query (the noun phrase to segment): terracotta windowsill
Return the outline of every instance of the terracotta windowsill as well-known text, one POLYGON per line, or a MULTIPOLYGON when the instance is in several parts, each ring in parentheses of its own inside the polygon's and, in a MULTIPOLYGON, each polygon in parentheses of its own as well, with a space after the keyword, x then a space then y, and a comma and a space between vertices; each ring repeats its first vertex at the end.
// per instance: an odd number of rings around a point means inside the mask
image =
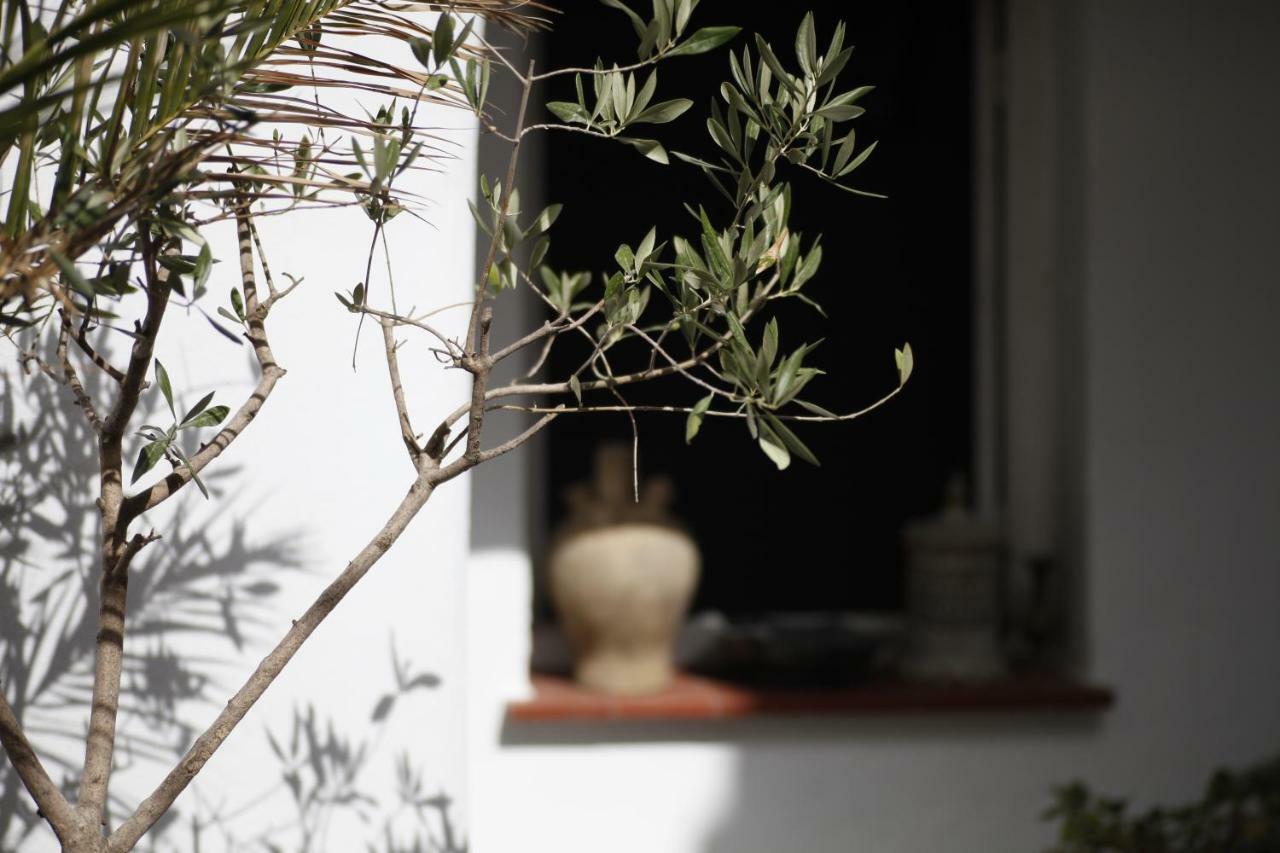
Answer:
POLYGON ((930 685, 902 683, 875 683, 857 687, 825 690, 762 688, 739 685, 682 673, 670 688, 659 694, 629 697, 608 696, 587 690, 563 677, 533 675, 534 698, 508 704, 507 719, 513 722, 730 719, 778 714, 865 715, 895 713, 1032 711, 1037 712, 1085 712, 1106 709, 1115 699, 1109 688, 1044 677, 977 684, 930 685))

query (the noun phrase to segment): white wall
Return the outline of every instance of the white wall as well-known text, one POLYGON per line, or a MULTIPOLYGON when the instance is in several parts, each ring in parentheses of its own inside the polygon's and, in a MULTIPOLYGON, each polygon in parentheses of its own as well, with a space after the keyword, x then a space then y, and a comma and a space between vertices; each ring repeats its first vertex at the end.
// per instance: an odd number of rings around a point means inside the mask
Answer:
MULTIPOLYGON (((1036 821, 1051 785, 1074 778, 1146 801, 1193 798, 1214 766, 1254 761, 1280 751, 1280 618, 1280 452, 1280 398, 1273 372, 1279 361, 1280 163, 1277 159, 1280 7, 1271 2, 1092 2, 1061 6, 1068 41, 1058 62, 1063 134, 1051 165, 1059 210, 1053 275, 1065 308, 1057 346, 1064 409, 1059 464, 1064 472, 1066 549, 1084 559, 1079 594, 1084 659, 1091 677, 1118 690, 1118 704, 1097 718, 1012 716, 762 721, 689 725, 518 727, 502 742, 496 705, 471 719, 485 729, 473 737, 471 790, 482 825, 478 853, 525 849, 683 853, 952 851, 994 853, 1044 849, 1050 829, 1036 821)), ((471 596, 472 632, 506 648, 488 663, 473 655, 472 684, 496 684, 518 670, 526 582, 509 595, 471 596)))
MULTIPOLYGON (((290 623, 381 527, 415 476, 400 441, 378 327, 366 321, 360 339, 359 370, 351 369, 356 320, 332 296, 362 280, 372 225, 357 207, 259 221, 273 273, 305 276, 306 282, 275 309, 267 324, 278 362, 288 370, 256 422, 205 476, 217 495, 208 503, 192 492, 176 504, 181 525, 166 511, 145 519, 166 538, 148 549, 135 567, 131 595, 142 596, 151 561, 175 560, 214 572, 206 585, 214 633, 128 639, 125 652, 135 654, 165 645, 213 680, 201 700, 179 702, 178 715, 191 729, 159 747, 160 761, 124 753, 111 791, 131 806, 152 789, 194 734, 203 729, 290 623), (245 645, 237 649, 219 629, 218 598, 246 577, 280 586, 256 621, 241 622, 245 645), (182 553, 177 528, 208 536, 182 553)), ((297 814, 265 736, 268 729, 287 749, 295 709, 313 705, 321 738, 332 728, 355 749, 365 742, 370 757, 354 789, 381 802, 363 823, 351 808, 335 809, 315 850, 365 850, 367 841, 382 847, 384 823, 404 846, 424 830, 408 810, 397 811, 395 762, 403 752, 423 779, 423 797, 444 793, 458 800, 450 815, 465 832, 463 569, 468 547, 469 481, 465 478, 443 486, 395 546, 316 633, 176 805, 180 819, 157 849, 193 850, 192 817, 206 825, 200 850, 259 850, 267 840, 297 850, 297 814), (371 725, 371 713, 381 694, 394 691, 390 643, 413 674, 430 671, 444 680, 437 690, 414 690, 397 699, 384 727, 371 725)), ((424 224, 405 213, 388 226, 400 306, 426 308, 467 301, 472 291, 474 229, 465 202, 473 194, 477 144, 476 121, 461 109, 426 108, 418 121, 439 128, 452 156, 431 173, 401 181, 401 187, 431 199, 424 224)), ((254 384, 250 353, 218 337, 196 311, 183 318, 175 307, 156 349, 187 406, 209 389, 234 409, 254 384)), ((425 431, 466 398, 468 385, 460 371, 443 371, 420 336, 402 333, 401 365, 415 425, 425 431)), ((87 704, 67 708, 35 707, 26 712, 37 747, 79 763, 77 736, 87 717, 87 704)), ((230 226, 205 229, 218 258, 205 309, 224 304, 238 273, 235 234, 230 226)), ((74 563, 49 540, 26 555, 28 591, 74 563)), ((169 731, 141 714, 124 713, 121 729, 134 737, 169 731)), ((464 334, 468 312, 454 309, 433 319, 447 334, 464 334)), ((385 266, 378 254, 369 301, 387 306, 385 266)), ((57 849, 44 829, 22 851, 57 849)), ((20 413, 32 414, 24 386, 14 386, 20 413)), ((16 366, 7 353, 0 368, 16 383, 16 366)), ((77 495, 91 501, 93 480, 85 476, 77 495)), ((90 557, 80 567, 87 578, 97 577, 90 557)), ((94 537, 91 521, 81 526, 86 544, 94 537)), ((430 831, 440 833, 438 815, 430 815, 430 831)), ((50 508, 55 526, 68 521, 50 508)), ((68 404, 65 417, 80 418, 68 404)))

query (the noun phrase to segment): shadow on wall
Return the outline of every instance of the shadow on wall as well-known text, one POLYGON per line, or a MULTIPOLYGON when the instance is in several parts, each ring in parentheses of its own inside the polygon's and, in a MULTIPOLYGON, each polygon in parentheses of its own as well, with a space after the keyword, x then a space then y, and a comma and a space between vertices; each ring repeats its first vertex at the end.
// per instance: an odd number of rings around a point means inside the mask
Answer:
MULTIPOLYGON (((68 395, 32 365, 31 376, 0 370, 0 684, 53 776, 72 797, 81 769, 85 721, 90 703, 96 618, 98 517, 94 505, 96 471, 95 436, 68 395)), ((291 534, 263 544, 246 534, 251 509, 231 511, 238 469, 225 466, 206 476, 213 500, 192 492, 158 528, 164 536, 143 553, 132 569, 128 642, 122 684, 117 771, 144 764, 162 773, 186 751, 218 698, 244 676, 246 649, 272 619, 282 572, 298 571, 302 562, 291 534)), ((401 659, 392 644, 389 663, 395 679, 371 707, 370 725, 358 739, 340 732, 311 705, 295 709, 291 729, 265 734, 280 769, 271 789, 288 788, 296 813, 247 839, 237 820, 263 798, 229 806, 225 796, 204 797, 195 786, 146 838, 145 848, 159 851, 213 849, 278 851, 296 849, 312 853, 324 850, 325 833, 336 812, 351 809, 368 828, 368 850, 384 853, 421 850, 461 853, 467 849, 450 817, 448 796, 423 792, 423 772, 404 751, 395 762, 397 801, 380 803, 360 794, 362 777, 381 740, 380 733, 407 694, 435 688, 440 680, 401 659)), ((0 761, 0 851, 26 850, 52 839, 6 759, 0 761)), ((141 793, 112 784, 108 820, 119 820, 136 805, 141 793)))
MULTIPOLYGON (((940 837, 950 839, 945 850, 1042 850, 1051 830, 1037 818, 1049 801, 1051 784, 1086 772, 1083 763, 1081 746, 1095 741, 1105 721, 1099 717, 1049 714, 974 716, 948 714, 857 718, 761 717, 755 719, 648 723, 617 721, 563 725, 507 723, 502 737, 505 747, 582 747, 674 744, 728 747, 734 755, 723 800, 715 790, 718 781, 666 779, 658 768, 654 776, 677 797, 706 798, 718 814, 687 849, 705 853, 774 853, 783 849, 816 853, 848 853, 935 850, 940 837), (1059 756, 1054 777, 1041 780, 1026 772, 1026 764, 1042 757, 1048 741, 1059 756), (1008 845, 991 848, 992 826, 1008 845), (968 816, 962 824, 954 823, 957 810, 968 816)), ((653 813, 639 813, 634 831, 641 836, 653 813)))
MULTIPOLYGON (((1051 833, 1039 819, 1050 789, 1013 767, 1047 737, 1068 751, 1071 743, 1091 743, 1103 723, 1100 719, 1054 715, 965 717, 946 716, 822 723, 803 731, 778 725, 771 736, 756 736, 740 750, 731 806, 700 846, 701 853, 762 853, 789 848, 814 853, 936 849, 938 839, 947 838, 947 850, 1042 850, 1051 833), (955 814, 958 804, 966 819, 957 824, 955 814)), ((1079 770, 1064 761, 1064 775, 1079 770)))

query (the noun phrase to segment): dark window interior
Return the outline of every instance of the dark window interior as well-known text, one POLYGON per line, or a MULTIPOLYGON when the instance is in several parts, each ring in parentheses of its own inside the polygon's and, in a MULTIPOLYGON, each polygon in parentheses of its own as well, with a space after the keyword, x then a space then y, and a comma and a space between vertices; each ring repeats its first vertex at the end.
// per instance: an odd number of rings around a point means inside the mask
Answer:
MULTIPOLYGON (((805 289, 826 308, 830 320, 796 302, 781 314, 784 348, 824 338, 812 361, 830 373, 811 384, 813 400, 837 412, 861 408, 897 383, 892 349, 909 340, 916 354, 916 372, 906 391, 885 408, 852 423, 807 425, 799 432, 823 463, 818 469, 798 460, 780 473, 750 440, 742 422, 710 420, 692 446, 685 445, 683 415, 640 416, 640 476, 666 472, 676 481, 678 514, 687 522, 703 553, 704 571, 694 608, 741 616, 781 611, 894 610, 902 605, 900 530, 904 521, 936 509, 950 473, 970 470, 973 396, 971 361, 972 55, 971 10, 967 4, 917 0, 872 5, 816 0, 793 6, 702 0, 691 26, 733 23, 765 35, 785 62, 794 62, 794 35, 803 7, 815 9, 821 45, 842 16, 856 52, 841 76, 848 88, 869 82, 878 88, 861 102, 869 111, 855 121, 860 140, 881 142, 870 160, 852 176, 861 188, 889 194, 886 201, 848 195, 793 170, 793 231, 824 235, 822 272, 805 289)), ((547 200, 565 203, 548 262, 560 269, 611 270, 617 244, 635 244, 654 223, 662 241, 677 229, 693 237, 693 221, 679 204, 684 198, 716 210, 723 203, 696 169, 674 162, 664 168, 628 148, 564 132, 547 141, 547 200)), ((549 430, 548 524, 555 527, 564 511, 565 485, 588 477, 593 447, 606 440, 631 441, 631 427, 625 415, 562 416, 549 430)), ((723 51, 661 65, 657 98, 692 97, 697 106, 678 121, 658 129, 668 147, 709 158, 715 151, 702 122, 707 103, 729 72, 723 51)), ((607 61, 630 62, 634 37, 624 16, 599 4, 582 2, 559 21, 544 50, 551 67, 592 64, 597 45, 619 46, 607 61)), ((702 394, 676 382, 628 395, 637 404, 665 396, 689 405, 702 394)), ((567 375, 587 352, 568 340, 553 352, 550 375, 567 375)), ((574 99, 570 80, 549 99, 574 99)))

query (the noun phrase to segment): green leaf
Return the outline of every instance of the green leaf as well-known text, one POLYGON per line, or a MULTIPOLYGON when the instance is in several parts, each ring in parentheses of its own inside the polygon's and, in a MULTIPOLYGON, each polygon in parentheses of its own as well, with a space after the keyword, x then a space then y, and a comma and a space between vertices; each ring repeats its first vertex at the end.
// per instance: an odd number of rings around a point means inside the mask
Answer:
POLYGON ((772 71, 774 76, 782 82, 792 94, 797 96, 801 95, 801 90, 790 73, 785 70, 770 46, 758 33, 756 39, 757 47, 764 61, 772 71))
POLYGON ((189 421, 185 421, 180 428, 185 429, 214 427, 221 423, 227 416, 230 410, 228 406, 222 405, 210 408, 189 421))
POLYGON ((653 254, 656 238, 656 226, 649 230, 638 246, 635 253, 636 267, 638 272, 639 265, 653 254))
POLYGON ((548 206, 541 212, 530 229, 526 232, 526 236, 543 233, 550 229, 559 216, 563 208, 562 204, 556 203, 548 206))
POLYGON ((535 268, 539 266, 545 257, 549 247, 549 237, 543 236, 538 239, 534 244, 529 256, 529 266, 535 268))
POLYGON ((815 275, 821 263, 822 255, 822 247, 815 242, 809 253, 801 261, 791 285, 791 290, 798 290, 815 275))
POLYGON ((413 57, 422 64, 422 68, 431 68, 431 42, 422 37, 414 37, 408 40, 408 49, 413 50, 413 57))
POLYGON ((772 460, 779 470, 785 470, 790 464, 790 454, 778 439, 769 432, 767 427, 762 427, 759 432, 758 444, 766 455, 772 460))
POLYGON ((580 380, 576 374, 573 374, 568 380, 570 388, 574 395, 580 407, 582 404, 582 390, 580 380))
POLYGON ((92 287, 84 278, 73 263, 59 252, 50 247, 49 252, 62 274, 65 281, 75 290, 90 298, 95 295, 92 287))
POLYGON ((135 483, 140 477, 156 465, 170 445, 172 439, 167 437, 149 443, 140 450, 131 476, 131 484, 135 483))
POLYGON ((157 357, 154 364, 154 369, 156 380, 172 414, 176 415, 171 384, 167 372, 157 357))
POLYGON ((633 121, 638 122, 657 124, 668 123, 681 115, 691 107, 693 103, 690 99, 676 99, 656 104, 642 111, 633 121))
POLYGON ((761 361, 766 369, 772 367, 777 354, 779 338, 777 319, 772 317, 765 328, 760 356, 761 361))
POLYGON ((686 424, 685 438, 687 444, 691 443, 700 430, 705 414, 708 410, 714 398, 714 394, 710 394, 697 402, 689 414, 686 424))
POLYGON ((206 395, 185 414, 180 422, 183 426, 194 417, 202 412, 207 406, 214 396, 214 392, 211 392, 206 395))
POLYGON ((619 137, 619 140, 634 147, 648 158, 666 166, 669 162, 666 150, 657 140, 649 139, 619 137))
POLYGON ((546 103, 546 108, 562 121, 569 122, 575 122, 583 124, 590 124, 590 116, 582 106, 576 103, 559 101, 546 103))
POLYGON ((795 403, 814 414, 824 417, 835 418, 840 417, 833 412, 821 406, 804 400, 796 399, 795 403))
POLYGON ((704 53, 715 49, 731 40, 741 31, 740 27, 732 26, 703 27, 693 33, 690 37, 666 53, 666 57, 688 56, 704 53))
POLYGON ((788 450, 803 460, 815 466, 819 466, 819 461, 806 445, 778 418, 766 411, 762 413, 769 429, 780 439, 788 450))
POLYGON ((816 65, 817 58, 816 34, 813 13, 807 12, 797 32, 796 43, 797 58, 802 68, 808 73, 812 72, 816 65))
POLYGON ((635 255, 629 246, 622 244, 617 249, 614 256, 616 261, 626 274, 630 274, 635 264, 635 255))
POLYGON ((900 382, 900 387, 905 385, 913 370, 914 366, 914 360, 911 346, 907 342, 901 350, 895 350, 895 361, 899 372, 900 382))
POLYGON ((875 149, 878 142, 872 142, 848 164, 841 169, 835 177, 841 177, 851 172, 860 166, 871 154, 875 149))
POLYGON ((453 18, 449 13, 442 13, 438 20, 436 28, 433 34, 432 47, 433 58, 437 68, 447 59, 452 50, 453 44, 454 23, 453 18))
POLYGON ((835 122, 846 121, 857 117, 865 113, 865 109, 859 106, 853 105, 827 105, 817 110, 815 114, 835 122))
POLYGON ((729 312, 726 317, 734 341, 744 353, 753 353, 745 335, 745 332, 738 318, 729 312))

